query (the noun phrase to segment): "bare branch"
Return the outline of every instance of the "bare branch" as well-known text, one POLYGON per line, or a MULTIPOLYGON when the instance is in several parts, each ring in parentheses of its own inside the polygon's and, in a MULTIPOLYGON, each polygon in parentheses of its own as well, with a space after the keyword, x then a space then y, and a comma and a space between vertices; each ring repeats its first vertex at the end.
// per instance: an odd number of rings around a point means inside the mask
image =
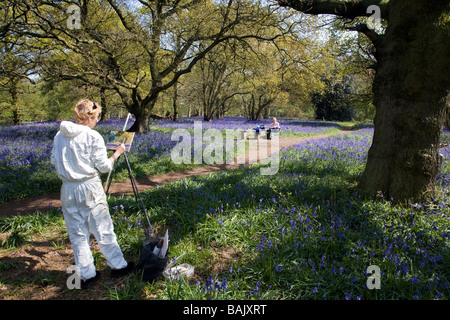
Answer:
POLYGON ((358 17, 364 17, 371 16, 372 12, 367 12, 367 9, 372 5, 377 5, 381 10, 381 18, 387 18, 387 12, 388 2, 381 0, 355 0, 351 1, 329 0, 276 0, 279 5, 283 7, 290 7, 298 11, 313 15, 328 14, 339 16, 351 19, 358 17))
POLYGON ((357 24, 356 26, 352 27, 346 27, 347 30, 352 31, 356 31, 365 34, 372 42, 376 47, 377 44, 379 39, 379 35, 372 29, 371 29, 366 25, 368 24, 357 24))

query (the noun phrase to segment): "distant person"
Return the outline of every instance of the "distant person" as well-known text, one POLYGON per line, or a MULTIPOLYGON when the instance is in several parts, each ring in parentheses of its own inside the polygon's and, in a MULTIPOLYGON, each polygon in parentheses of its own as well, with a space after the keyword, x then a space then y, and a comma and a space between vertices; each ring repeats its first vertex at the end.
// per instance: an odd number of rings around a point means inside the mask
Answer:
POLYGON ((268 124, 267 128, 263 125, 259 125, 258 127, 252 129, 255 130, 258 134, 261 129, 275 128, 280 128, 280 124, 278 123, 276 118, 274 116, 273 121, 269 126, 268 124))
POLYGON ((272 131, 279 131, 281 128, 279 123, 275 117, 274 117, 272 122, 267 128, 267 139, 271 139, 272 135, 272 131))
POLYGON ((276 118, 275 117, 272 119, 272 123, 267 127, 270 128, 276 128, 280 129, 280 125, 276 118))
POLYGON ((112 168, 114 162, 125 150, 124 144, 118 147, 112 156, 108 158, 104 140, 100 133, 93 129, 98 122, 102 107, 89 100, 80 100, 75 108, 76 123, 65 121, 61 122, 59 131, 54 138, 53 147, 51 155, 51 163, 55 166, 58 176, 62 180, 61 195, 62 208, 70 240, 72 245, 77 271, 81 281, 81 289, 87 289, 100 278, 100 273, 96 271, 92 254, 90 248, 90 231, 94 235, 111 271, 111 276, 115 278, 131 272, 134 268, 134 262, 127 263, 117 242, 105 194, 99 174, 109 172, 112 168))

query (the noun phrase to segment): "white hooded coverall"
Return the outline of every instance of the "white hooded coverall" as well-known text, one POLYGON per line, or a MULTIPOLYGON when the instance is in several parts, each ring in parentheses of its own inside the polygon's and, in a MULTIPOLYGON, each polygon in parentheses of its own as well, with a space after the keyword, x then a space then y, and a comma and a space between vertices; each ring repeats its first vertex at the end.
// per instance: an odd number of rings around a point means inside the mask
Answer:
POLYGON ((61 198, 62 208, 70 240, 72 244, 77 272, 82 280, 86 280, 95 276, 96 272, 94 261, 90 248, 89 241, 90 231, 95 237, 110 269, 122 269, 128 265, 117 242, 105 194, 99 174, 109 172, 112 168, 112 163, 108 158, 104 140, 98 132, 86 126, 67 121, 61 121, 60 131, 55 135, 51 157, 51 162, 56 168, 58 176, 63 182, 61 190, 61 198))

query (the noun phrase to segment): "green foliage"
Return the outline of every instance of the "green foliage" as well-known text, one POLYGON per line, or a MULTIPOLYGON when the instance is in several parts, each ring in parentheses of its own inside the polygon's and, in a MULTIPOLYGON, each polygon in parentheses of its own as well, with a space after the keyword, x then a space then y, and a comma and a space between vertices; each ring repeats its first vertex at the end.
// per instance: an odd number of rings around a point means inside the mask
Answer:
POLYGON ((176 2, 152 1, 140 6, 140 10, 123 1, 114 8, 105 0, 85 3, 82 28, 78 30, 66 30, 67 15, 50 4, 40 3, 24 18, 18 8, 16 23, 21 27, 28 27, 29 36, 23 36, 20 32, 8 34, 11 38, 0 46, 6 53, 4 63, 9 72, 0 81, 0 87, 4 87, 0 113, 0 119, 6 122, 21 122, 71 119, 73 104, 84 96, 102 102, 109 117, 119 114, 126 108, 139 115, 145 108, 146 113, 171 111, 176 100, 179 114, 202 114, 207 118, 224 116, 226 112, 256 118, 260 116, 311 116, 310 91, 321 89, 320 78, 335 61, 332 51, 344 44, 325 44, 316 33, 323 21, 315 17, 303 17, 301 22, 291 19, 291 12, 275 10, 257 1, 231 1, 229 7, 220 2, 176 2), (167 14, 158 18, 162 23, 151 29, 144 23, 159 4, 167 14), (198 63, 187 66, 181 63, 188 51, 198 63), (18 99, 12 99, 11 86, 5 84, 14 78, 18 99), (203 63, 220 65, 222 69, 213 71, 203 63), (156 100, 144 105, 142 100, 147 94, 156 100), (49 26, 42 18, 50 16, 55 23, 49 26), (177 98, 172 86, 178 83, 177 98), (12 68, 17 59, 21 68, 12 68), (14 42, 14 50, 7 50, 14 42))
POLYGON ((351 93, 350 90, 350 86, 347 79, 342 79, 344 80, 336 82, 328 79, 325 80, 326 88, 324 93, 313 93, 311 99, 316 111, 315 117, 319 120, 336 121, 351 121, 354 117, 355 112, 352 106, 350 105, 348 97, 351 93))
POLYGON ((25 241, 26 237, 21 233, 17 231, 13 231, 3 242, 2 240, 1 246, 7 249, 10 249, 19 247, 25 243, 25 241))
POLYGON ((125 284, 118 286, 108 286, 107 288, 109 292, 109 300, 142 300, 144 297, 145 284, 142 280, 139 274, 133 274, 125 279, 125 284))
POLYGON ((64 226, 64 223, 60 219, 62 215, 60 209, 52 209, 44 213, 39 211, 38 211, 31 215, 20 215, 4 218, 0 220, 0 232, 16 232, 24 234, 29 234, 43 232, 44 229, 50 226, 57 227, 64 226))

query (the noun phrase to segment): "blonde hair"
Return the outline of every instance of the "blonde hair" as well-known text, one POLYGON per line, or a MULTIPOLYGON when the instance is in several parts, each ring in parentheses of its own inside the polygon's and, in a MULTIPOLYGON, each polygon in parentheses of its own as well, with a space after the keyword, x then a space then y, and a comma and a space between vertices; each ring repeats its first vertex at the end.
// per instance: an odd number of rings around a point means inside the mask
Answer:
POLYGON ((83 99, 78 102, 74 108, 76 120, 78 122, 83 123, 87 122, 90 118, 98 117, 98 116, 101 112, 101 106, 98 104, 87 99, 83 99))

